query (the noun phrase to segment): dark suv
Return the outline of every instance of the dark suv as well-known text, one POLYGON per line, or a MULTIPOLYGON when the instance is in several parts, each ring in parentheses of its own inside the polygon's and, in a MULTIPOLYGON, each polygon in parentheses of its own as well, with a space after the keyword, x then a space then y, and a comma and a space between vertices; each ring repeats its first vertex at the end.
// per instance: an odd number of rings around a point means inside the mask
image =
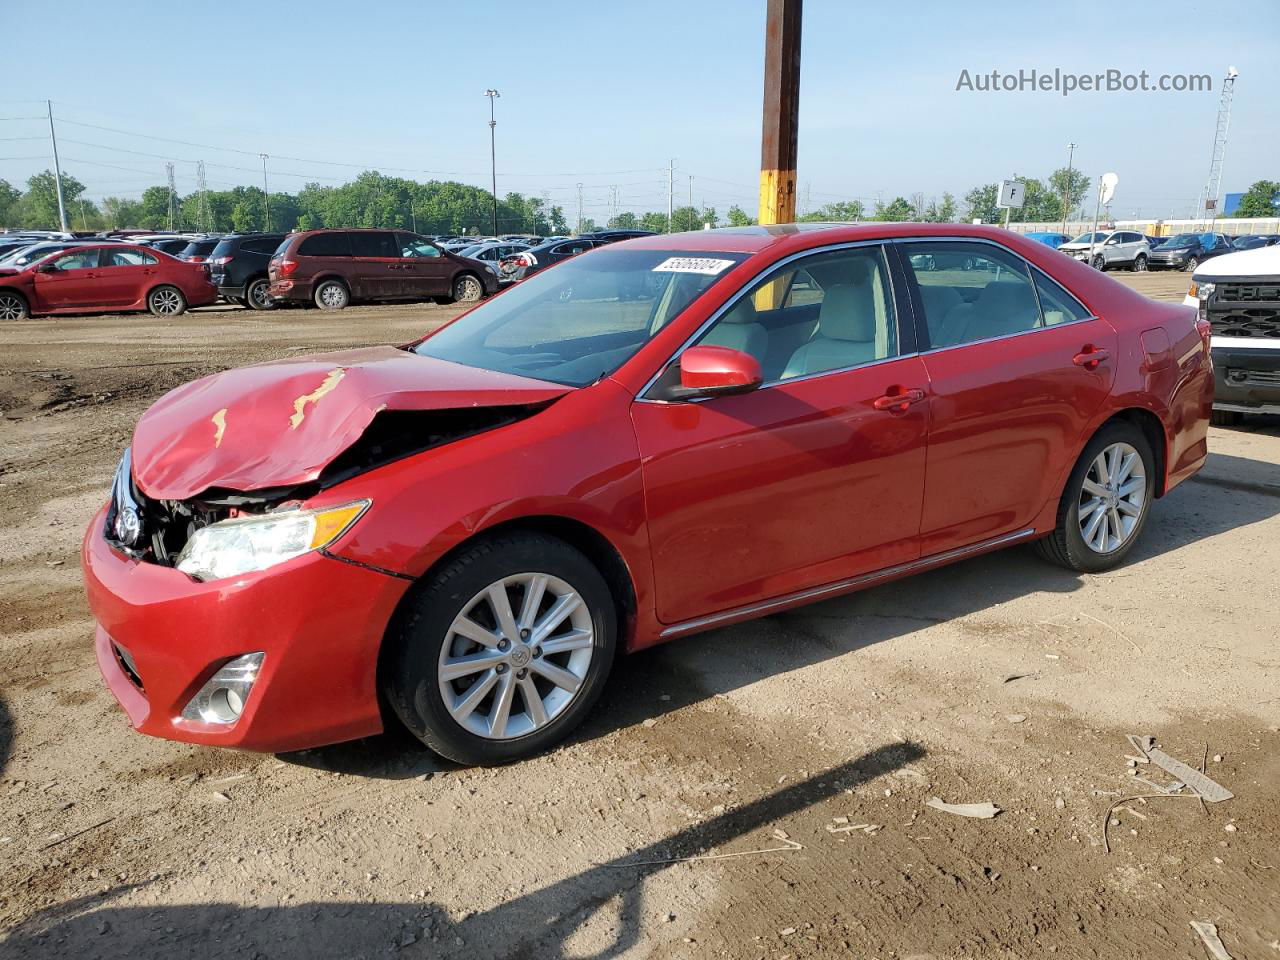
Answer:
POLYGON ((272 255, 286 238, 286 234, 251 233, 227 236, 221 239, 209 255, 207 262, 211 279, 222 297, 231 302, 259 310, 269 310, 275 305, 269 294, 268 264, 272 255))
POLYGON ((342 309, 353 301, 407 300, 446 297, 458 302, 474 302, 498 291, 497 272, 484 263, 447 252, 428 239, 408 232, 380 229, 327 229, 292 234, 277 250, 269 263, 270 295, 274 300, 288 302, 313 302, 322 309, 342 309))
POLYGON ((1148 263, 1149 269, 1177 269, 1192 273, 1204 261, 1213 257, 1234 252, 1234 247, 1225 235, 1218 233, 1207 233, 1199 234, 1186 233, 1176 235, 1164 241, 1156 248, 1150 252, 1148 263))

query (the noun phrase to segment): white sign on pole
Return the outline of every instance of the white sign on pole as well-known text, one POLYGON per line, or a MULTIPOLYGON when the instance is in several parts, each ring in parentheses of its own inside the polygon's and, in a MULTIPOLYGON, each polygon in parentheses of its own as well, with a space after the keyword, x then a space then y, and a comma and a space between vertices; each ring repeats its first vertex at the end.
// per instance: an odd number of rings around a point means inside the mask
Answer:
POLYGON ((1015 180, 1006 180, 1001 182, 997 202, 997 206, 1001 208, 1019 208, 1024 205, 1025 195, 1025 185, 1023 181, 1015 180))
POLYGON ((1105 173, 1101 179, 1101 188, 1100 203, 1105 204, 1110 202, 1114 194, 1118 181, 1118 176, 1114 173, 1105 173))

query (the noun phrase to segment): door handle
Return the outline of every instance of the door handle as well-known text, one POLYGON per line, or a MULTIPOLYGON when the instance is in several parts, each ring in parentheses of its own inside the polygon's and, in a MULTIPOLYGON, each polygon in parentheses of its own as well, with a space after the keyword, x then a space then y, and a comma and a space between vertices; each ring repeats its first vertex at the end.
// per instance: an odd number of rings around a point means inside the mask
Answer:
POLYGON ((873 401, 873 408, 880 411, 905 412, 913 404, 923 401, 926 397, 924 390, 916 388, 905 389, 899 388, 890 388, 889 392, 873 401))
POLYGON ((1086 345, 1084 349, 1073 357, 1073 363, 1088 370, 1095 370, 1100 363, 1108 359, 1110 355, 1108 350, 1101 348, 1097 348, 1092 345, 1086 345))

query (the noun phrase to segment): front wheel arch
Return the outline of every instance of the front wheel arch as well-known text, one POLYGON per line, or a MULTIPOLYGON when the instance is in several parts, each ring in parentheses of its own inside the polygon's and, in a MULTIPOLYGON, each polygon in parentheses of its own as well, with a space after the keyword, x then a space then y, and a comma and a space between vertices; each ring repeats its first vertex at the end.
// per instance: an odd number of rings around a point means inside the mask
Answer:
POLYGON ((33 314, 30 300, 24 293, 19 290, 11 288, 5 288, 3 292, 15 298, 25 310, 25 318, 30 318, 33 314))

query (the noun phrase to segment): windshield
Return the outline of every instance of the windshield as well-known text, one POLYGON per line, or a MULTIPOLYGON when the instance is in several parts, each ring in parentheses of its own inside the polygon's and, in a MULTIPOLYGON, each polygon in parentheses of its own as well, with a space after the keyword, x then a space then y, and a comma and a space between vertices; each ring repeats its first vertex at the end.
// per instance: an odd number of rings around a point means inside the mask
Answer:
POLYGON ((612 373, 746 255, 727 253, 701 253, 692 258, 687 252, 614 249, 599 250, 575 257, 523 281, 440 330, 414 348, 418 354, 458 363, 573 386, 584 386, 612 373))
POLYGON ((1089 242, 1099 243, 1103 242, 1110 234, 1103 232, 1090 233, 1086 232, 1073 239, 1070 243, 1091 243, 1089 242))

